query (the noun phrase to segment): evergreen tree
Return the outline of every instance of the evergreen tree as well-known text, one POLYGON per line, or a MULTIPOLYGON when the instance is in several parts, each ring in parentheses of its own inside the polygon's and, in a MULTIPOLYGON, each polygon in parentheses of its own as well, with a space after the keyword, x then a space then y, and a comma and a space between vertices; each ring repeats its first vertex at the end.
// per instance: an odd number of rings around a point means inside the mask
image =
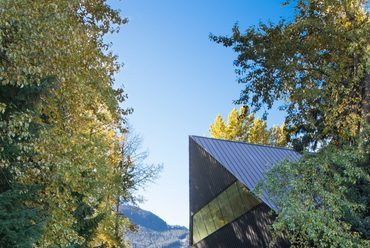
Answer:
MULTIPOLYGON (((22 176, 24 175, 26 168, 37 170, 41 165, 31 158, 38 152, 33 148, 42 132, 42 126, 34 120, 39 115, 36 106, 40 100, 41 96, 46 94, 53 79, 49 77, 44 79, 39 85, 32 85, 17 84, 17 81, 11 81, 6 84, 0 84, 0 191, 0 247, 32 247, 41 235, 45 224, 45 213, 38 198, 38 193, 41 186, 33 182, 26 182, 22 176)), ((9 62, 3 58, 0 62, 0 67, 7 68, 9 62)), ((5 40, 2 45, 7 46, 11 44, 10 40, 5 40)))

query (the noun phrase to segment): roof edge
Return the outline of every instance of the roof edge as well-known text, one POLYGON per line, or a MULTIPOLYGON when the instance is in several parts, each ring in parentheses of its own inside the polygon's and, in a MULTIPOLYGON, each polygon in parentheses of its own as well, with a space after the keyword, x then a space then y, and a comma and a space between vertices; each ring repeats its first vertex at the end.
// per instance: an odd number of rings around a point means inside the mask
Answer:
POLYGON ((200 138, 215 140, 219 141, 230 142, 244 144, 255 146, 271 148, 287 150, 292 151, 298 153, 298 152, 291 148, 281 147, 269 145, 265 145, 259 144, 250 143, 239 141, 229 140, 225 139, 221 139, 208 137, 196 135, 189 135, 189 138, 193 139, 195 141, 193 137, 200 138))

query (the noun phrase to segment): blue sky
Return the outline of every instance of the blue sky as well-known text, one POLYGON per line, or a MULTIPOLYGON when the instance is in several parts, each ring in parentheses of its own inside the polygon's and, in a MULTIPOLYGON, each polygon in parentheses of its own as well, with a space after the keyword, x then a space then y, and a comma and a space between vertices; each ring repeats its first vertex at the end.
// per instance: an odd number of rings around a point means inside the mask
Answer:
MULTIPOLYGON (((228 0, 128 0, 122 1, 110 0, 111 7, 120 9, 122 16, 129 18, 129 23, 121 28, 121 33, 108 37, 113 43, 112 50, 125 65, 121 72, 116 77, 118 86, 123 84, 129 96, 125 106, 134 108, 134 112, 129 118, 130 123, 143 139, 142 147, 150 152, 146 163, 162 163, 164 167, 159 179, 153 184, 149 184, 147 188, 138 192, 147 200, 139 206, 155 213, 170 224, 188 226, 189 195, 188 190, 188 135, 201 135, 208 136, 208 129, 218 113, 225 117, 234 106, 232 101, 238 98, 242 86, 237 84, 233 64, 236 55, 230 50, 212 42, 208 39, 209 33, 220 35, 230 35, 232 26, 236 23, 243 29, 260 21, 276 21, 281 16, 291 16, 291 9, 281 7, 281 1, 273 0, 228 0)), ((270 125, 283 123, 284 113, 275 110, 270 112, 268 123, 270 125)))

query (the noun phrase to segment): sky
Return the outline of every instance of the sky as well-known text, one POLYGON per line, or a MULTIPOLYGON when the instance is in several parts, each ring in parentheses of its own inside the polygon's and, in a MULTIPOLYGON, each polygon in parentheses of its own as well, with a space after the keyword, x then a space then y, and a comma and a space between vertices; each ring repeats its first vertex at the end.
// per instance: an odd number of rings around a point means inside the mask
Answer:
MULTIPOLYGON (((111 0, 107 2, 114 8, 121 10, 121 16, 129 18, 129 23, 123 26, 118 34, 111 35, 107 39, 113 43, 112 50, 118 57, 119 63, 124 63, 124 67, 116 76, 116 86, 124 86, 129 99, 124 103, 124 107, 133 107, 134 113, 128 117, 130 124, 143 139, 142 148, 150 153, 145 163, 164 164, 159 179, 138 192, 146 200, 138 206, 154 213, 172 225, 189 226, 189 183, 188 170, 189 158, 188 143, 189 135, 209 136, 208 129, 219 113, 225 118, 234 106, 233 101, 239 97, 242 87, 236 81, 233 63, 236 56, 230 48, 226 48, 209 40, 209 34, 222 35, 230 35, 232 26, 237 22, 242 30, 259 22, 276 21, 281 17, 289 17, 293 11, 287 7, 281 7, 281 1, 273 0, 128 0, 121 1, 111 0)), ((284 113, 275 109, 269 112, 268 126, 280 124, 284 121, 284 113)))

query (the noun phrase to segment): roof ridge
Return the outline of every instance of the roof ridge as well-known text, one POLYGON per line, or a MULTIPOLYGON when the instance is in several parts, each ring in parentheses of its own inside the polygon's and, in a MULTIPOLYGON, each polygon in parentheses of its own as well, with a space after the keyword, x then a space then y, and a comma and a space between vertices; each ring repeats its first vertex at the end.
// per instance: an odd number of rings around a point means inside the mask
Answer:
POLYGON ((235 143, 239 143, 248 145, 264 147, 269 148, 281 149, 286 150, 293 151, 297 153, 299 153, 298 152, 291 148, 281 147, 269 145, 258 144, 243 142, 244 141, 239 141, 223 139, 209 137, 194 135, 189 135, 189 137, 194 137, 208 139, 219 141, 230 142, 235 143))

